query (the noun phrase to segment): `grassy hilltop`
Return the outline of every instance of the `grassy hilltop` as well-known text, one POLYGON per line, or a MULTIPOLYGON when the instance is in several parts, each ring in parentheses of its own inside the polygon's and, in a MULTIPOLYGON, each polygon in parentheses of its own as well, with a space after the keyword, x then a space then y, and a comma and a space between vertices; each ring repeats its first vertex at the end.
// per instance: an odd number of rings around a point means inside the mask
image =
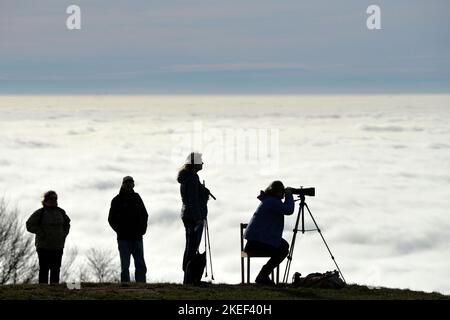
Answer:
POLYGON ((8 285, 0 286, 0 299, 49 299, 68 300, 77 299, 124 300, 135 299, 142 300, 146 299, 167 300, 179 299, 212 300, 301 300, 321 299, 344 300, 348 299, 355 300, 369 300, 399 299, 403 300, 414 299, 442 299, 449 300, 450 296, 443 295, 438 293, 429 293, 407 290, 383 288, 377 289, 371 289, 365 286, 350 285, 341 290, 323 289, 295 288, 281 285, 274 287, 263 287, 251 285, 206 284, 201 287, 194 287, 163 283, 155 284, 140 284, 82 283, 80 290, 69 290, 66 285, 44 286, 35 284, 29 285, 8 285))

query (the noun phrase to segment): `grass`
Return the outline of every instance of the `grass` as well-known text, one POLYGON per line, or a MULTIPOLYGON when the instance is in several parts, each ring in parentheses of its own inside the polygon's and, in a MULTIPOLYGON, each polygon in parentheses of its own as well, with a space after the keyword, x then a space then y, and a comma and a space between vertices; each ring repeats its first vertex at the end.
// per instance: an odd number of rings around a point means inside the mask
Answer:
POLYGON ((81 290, 69 290, 66 285, 39 285, 35 284, 27 285, 8 285, 0 286, 0 300, 7 300, 75 300, 209 300, 317 300, 409 300, 450 300, 450 296, 443 295, 439 293, 429 293, 406 290, 385 288, 371 289, 365 286, 350 285, 341 290, 325 289, 295 288, 284 285, 279 285, 275 287, 264 287, 253 285, 206 284, 201 287, 184 286, 177 284, 164 283, 150 284, 143 284, 81 283, 81 290))

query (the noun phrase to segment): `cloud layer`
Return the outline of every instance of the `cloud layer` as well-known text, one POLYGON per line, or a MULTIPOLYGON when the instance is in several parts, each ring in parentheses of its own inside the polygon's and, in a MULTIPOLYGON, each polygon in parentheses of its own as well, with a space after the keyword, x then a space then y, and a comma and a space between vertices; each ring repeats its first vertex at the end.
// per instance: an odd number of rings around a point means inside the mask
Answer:
MULTIPOLYGON (((200 122, 205 132, 256 129, 279 130, 279 170, 268 175, 261 174, 258 164, 225 162, 215 156, 217 141, 210 135, 202 137, 205 167, 200 174, 219 200, 210 202, 210 230, 215 277, 218 282, 238 283, 240 278, 239 249, 239 222, 248 222, 258 203, 256 196, 271 180, 280 179, 290 186, 316 186, 318 196, 306 199, 348 281, 365 284, 450 292, 447 274, 450 264, 450 220, 449 216, 450 152, 449 144, 450 96, 444 96, 206 96, 59 96, 4 97, 0 98, 1 121, 0 150, 0 192, 18 204, 24 219, 40 206, 40 194, 53 188, 60 194, 60 204, 72 219, 72 230, 68 240, 68 246, 78 246, 82 252, 93 246, 116 248, 115 235, 106 223, 110 202, 117 192, 123 175, 132 175, 150 213, 149 233, 144 238, 150 281, 182 282, 181 259, 184 247, 184 231, 179 215, 181 206, 176 175, 189 146, 177 144, 173 138, 178 132, 190 138, 196 123, 200 122)), ((291 270, 305 273, 333 269, 333 264, 317 232, 304 235, 299 234, 291 270)), ((296 214, 286 218, 285 238, 290 242, 296 214)), ((265 259, 254 262, 252 278, 265 259)))

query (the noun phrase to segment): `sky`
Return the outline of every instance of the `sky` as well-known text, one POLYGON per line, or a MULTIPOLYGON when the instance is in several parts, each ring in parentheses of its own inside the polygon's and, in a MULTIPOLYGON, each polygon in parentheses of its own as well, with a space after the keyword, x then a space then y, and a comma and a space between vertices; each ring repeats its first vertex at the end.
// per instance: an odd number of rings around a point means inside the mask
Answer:
POLYGON ((274 1, 270 0, 230 1, 174 1, 39 0, 3 0, 0 4, 0 94, 141 94, 156 93, 160 94, 271 93, 432 93, 449 92, 450 86, 450 3, 446 0, 420 1, 375 1, 381 8, 381 30, 369 30, 366 25, 366 9, 374 1, 300 1, 296 0, 274 1), (66 26, 66 8, 74 3, 81 8, 81 30, 68 30, 66 26))

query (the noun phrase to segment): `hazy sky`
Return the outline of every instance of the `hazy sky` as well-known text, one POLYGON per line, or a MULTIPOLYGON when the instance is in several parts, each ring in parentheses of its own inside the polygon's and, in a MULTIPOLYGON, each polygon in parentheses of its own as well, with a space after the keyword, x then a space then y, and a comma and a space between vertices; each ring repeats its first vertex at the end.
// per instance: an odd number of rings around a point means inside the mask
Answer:
POLYGON ((172 1, 40 0, 2 0, 0 4, 0 93, 213 93, 392 92, 450 92, 450 4, 449 0, 417 1, 413 0, 381 1, 350 0, 346 1, 253 0, 245 1, 230 0, 226 1, 172 1), (66 25, 66 8, 72 4, 80 5, 82 13, 82 30, 67 30, 66 25), (380 5, 382 29, 370 31, 366 28, 367 7, 374 3, 380 5))

